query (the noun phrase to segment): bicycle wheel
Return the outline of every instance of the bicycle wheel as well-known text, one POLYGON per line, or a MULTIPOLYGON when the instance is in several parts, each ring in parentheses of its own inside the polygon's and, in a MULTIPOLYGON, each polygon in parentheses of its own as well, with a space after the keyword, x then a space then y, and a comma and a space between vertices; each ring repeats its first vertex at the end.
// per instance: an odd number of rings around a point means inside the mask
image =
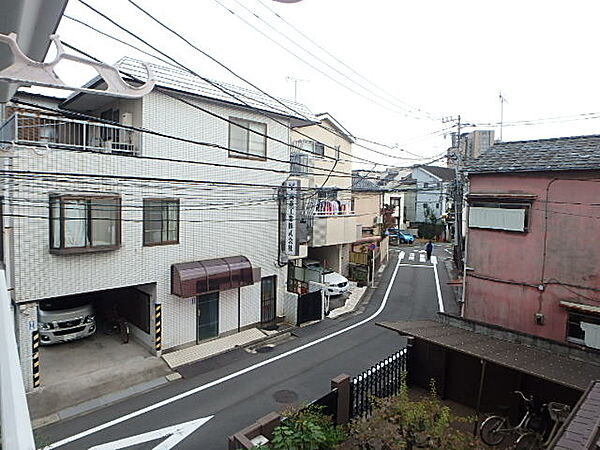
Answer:
POLYGON ((515 450, 536 450, 540 448, 540 437, 537 433, 533 432, 529 432, 521 435, 516 441, 515 450))
POLYGON ((506 423, 506 419, 499 416, 490 416, 480 425, 480 433, 481 439, 487 446, 495 446, 501 444, 506 437, 507 431, 505 427, 506 423))
POLYGON ((120 325, 120 331, 122 343, 124 343, 125 344, 129 342, 129 332, 130 334, 129 326, 126 322, 122 322, 120 325))

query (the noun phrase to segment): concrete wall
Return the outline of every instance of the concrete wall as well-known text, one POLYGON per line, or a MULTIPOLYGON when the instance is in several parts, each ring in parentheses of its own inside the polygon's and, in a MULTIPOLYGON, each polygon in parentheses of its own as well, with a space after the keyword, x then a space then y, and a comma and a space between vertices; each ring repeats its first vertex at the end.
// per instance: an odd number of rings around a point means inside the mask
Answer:
POLYGON ((528 232, 523 233, 470 228, 468 239, 467 267, 473 268, 466 280, 466 292, 465 317, 560 341, 566 340, 567 324, 567 310, 558 304, 562 300, 598 306, 600 299, 600 277, 597 272, 600 265, 600 247, 597 242, 600 232, 597 203, 600 196, 600 185, 597 172, 555 173, 501 175, 470 175, 470 193, 515 193, 532 194, 537 196, 531 207, 528 232), (544 314, 544 325, 536 324, 535 313, 544 314))

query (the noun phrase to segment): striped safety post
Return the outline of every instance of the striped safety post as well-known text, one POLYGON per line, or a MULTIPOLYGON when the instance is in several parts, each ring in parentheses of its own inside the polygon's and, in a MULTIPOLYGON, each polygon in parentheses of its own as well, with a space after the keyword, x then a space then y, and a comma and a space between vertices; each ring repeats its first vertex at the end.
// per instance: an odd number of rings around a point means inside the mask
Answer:
POLYGON ((33 386, 34 388, 38 388, 40 385, 40 334, 38 330, 34 330, 32 333, 32 364, 33 386))
POLYGON ((155 348, 156 352, 160 352, 162 347, 162 304, 155 304, 155 348))

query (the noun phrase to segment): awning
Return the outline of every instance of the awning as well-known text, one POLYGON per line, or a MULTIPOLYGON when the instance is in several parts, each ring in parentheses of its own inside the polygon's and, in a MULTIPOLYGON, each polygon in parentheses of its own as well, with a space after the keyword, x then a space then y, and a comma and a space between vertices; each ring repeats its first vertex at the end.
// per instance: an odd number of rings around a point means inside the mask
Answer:
POLYGON ((571 359, 557 354, 508 341, 502 340, 461 328, 430 320, 420 321, 402 321, 377 323, 377 325, 396 331, 401 334, 411 336, 465 354, 559 384, 584 391, 590 382, 600 377, 600 366, 587 362, 571 359))
POLYGON ((367 237, 364 237, 356 240, 353 244, 361 244, 374 242, 378 242, 382 240, 382 237, 380 236, 371 236, 367 237))
POLYGON ((591 313, 600 314, 600 306, 596 306, 579 303, 567 301, 560 301, 560 306, 565 307, 569 309, 573 309, 591 313))
POLYGON ((226 290, 254 284, 260 277, 260 269, 253 269, 249 260, 243 256, 229 257, 175 264, 171 265, 171 274, 172 294, 182 297, 192 297, 206 292, 226 290))

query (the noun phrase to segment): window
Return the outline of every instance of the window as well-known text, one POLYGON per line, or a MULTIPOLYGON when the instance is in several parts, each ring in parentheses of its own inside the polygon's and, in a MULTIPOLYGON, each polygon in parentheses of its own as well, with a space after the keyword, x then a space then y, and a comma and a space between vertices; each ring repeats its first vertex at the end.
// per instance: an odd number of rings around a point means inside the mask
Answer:
POLYGON ((529 213, 530 205, 521 203, 485 202, 476 202, 471 204, 469 211, 469 227, 521 232, 527 232, 529 224, 529 213))
POLYGON ((52 253, 72 253, 116 249, 120 244, 120 235, 121 231, 120 222, 120 214, 121 206, 119 196, 69 196, 50 196, 50 248, 52 253))
POLYGON ((229 146, 230 150, 229 157, 247 158, 266 159, 266 143, 267 125, 263 123, 254 122, 242 119, 230 118, 229 133, 229 146))
POLYGON ((436 209, 439 209, 440 208, 440 204, 438 203, 436 203, 436 209))
POLYGON ((173 199, 144 199, 143 206, 143 241, 144 245, 158 245, 175 244, 179 243, 179 200, 173 199))
POLYGON ((423 209, 427 209, 428 208, 428 204, 429 203, 425 202, 423 204, 423 209))
POLYGON ((294 146, 314 154, 318 156, 324 156, 325 151, 325 147, 322 143, 311 140, 303 139, 305 140, 298 140, 294 142, 294 146))
POLYGON ((587 314, 577 311, 569 310, 568 315, 567 340, 579 344, 600 349, 600 315, 587 314))

